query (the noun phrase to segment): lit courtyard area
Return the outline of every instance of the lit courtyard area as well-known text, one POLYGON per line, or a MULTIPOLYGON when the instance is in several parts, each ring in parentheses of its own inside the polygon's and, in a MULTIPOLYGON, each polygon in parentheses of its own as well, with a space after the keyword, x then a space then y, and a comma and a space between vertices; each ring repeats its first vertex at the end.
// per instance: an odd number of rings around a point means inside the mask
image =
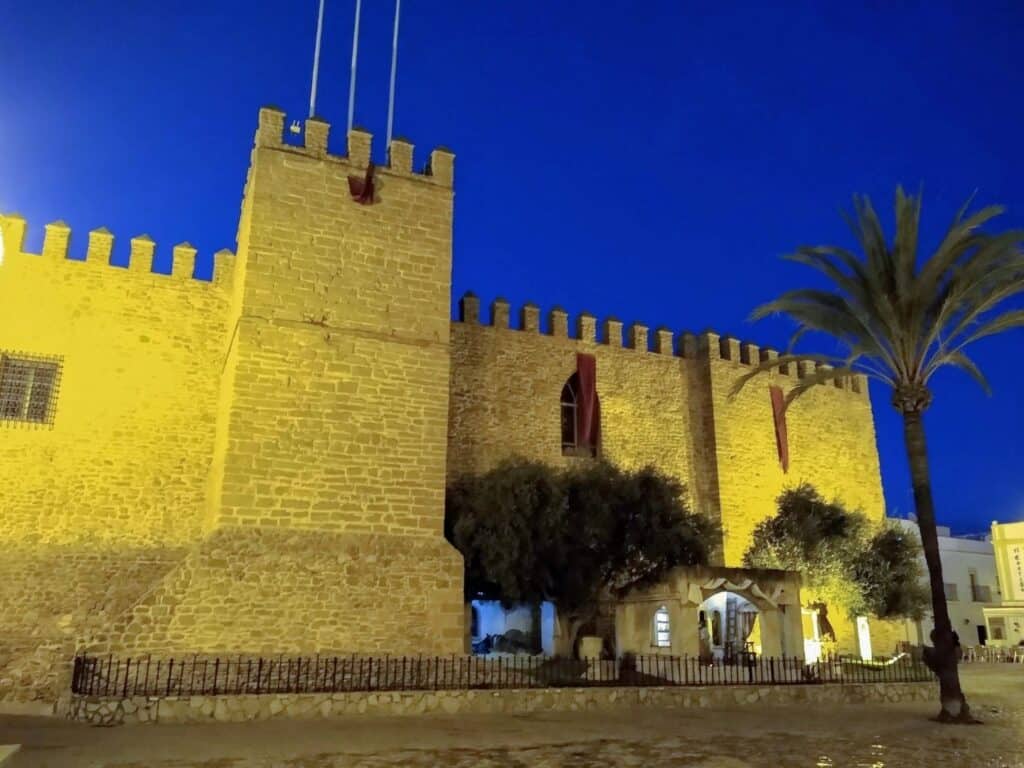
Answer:
POLYGON ((980 726, 942 726, 926 719, 937 708, 931 703, 827 707, 758 705, 717 709, 642 709, 515 716, 445 716, 306 721, 286 720, 236 724, 133 726, 98 728, 52 719, 13 717, 0 718, 0 743, 23 745, 3 766, 119 768, 165 767, 238 768, 319 768, 357 766, 685 766, 732 768, 792 766, 877 768, 955 766, 1005 768, 1024 766, 1024 665, 973 664, 962 668, 963 680, 977 714, 986 722, 980 726))

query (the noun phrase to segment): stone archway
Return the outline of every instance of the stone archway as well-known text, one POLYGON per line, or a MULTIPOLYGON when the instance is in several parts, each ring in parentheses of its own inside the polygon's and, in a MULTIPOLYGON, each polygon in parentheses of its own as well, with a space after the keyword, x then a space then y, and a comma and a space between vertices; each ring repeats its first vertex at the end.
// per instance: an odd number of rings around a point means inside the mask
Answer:
POLYGON ((732 658, 751 651, 763 657, 803 656, 802 631, 800 609, 800 577, 797 573, 766 569, 745 569, 714 566, 693 566, 675 569, 660 583, 633 591, 619 599, 616 609, 616 637, 617 653, 653 654, 664 653, 677 656, 732 658), (717 607, 721 612, 719 619, 719 642, 711 644, 714 617, 711 610, 717 607), (706 632, 708 637, 703 643, 701 635, 706 632), (670 644, 665 646, 666 632, 670 644), (725 606, 715 605, 724 600, 725 606))
POLYGON ((730 664, 739 662, 749 654, 760 655, 762 651, 759 607, 742 595, 728 590, 718 590, 706 598, 699 606, 698 616, 700 647, 700 656, 704 660, 730 664))

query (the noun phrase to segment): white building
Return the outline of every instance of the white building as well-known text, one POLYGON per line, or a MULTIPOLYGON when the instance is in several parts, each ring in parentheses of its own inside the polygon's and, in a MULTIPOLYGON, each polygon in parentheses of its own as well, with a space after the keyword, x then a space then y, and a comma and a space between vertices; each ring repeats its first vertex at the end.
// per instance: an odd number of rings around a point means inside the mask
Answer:
POLYGON ((991 537, 995 552, 995 560, 1002 598, 1001 604, 994 607, 986 607, 984 613, 987 621, 989 644, 1001 647, 1024 645, 1024 522, 1001 524, 993 522, 991 537))
MULTIPOLYGON (((937 526, 939 546, 946 595, 952 627, 958 633, 962 646, 987 645, 992 637, 986 621, 986 609, 998 605, 1000 601, 995 556, 991 537, 978 538, 953 536, 947 526, 937 526)), ((906 621, 906 641, 916 645, 931 644, 930 634, 934 626, 930 610, 921 621, 906 621)), ((891 518, 892 522, 919 536, 917 521, 891 518)), ((924 583, 928 584, 927 570, 922 552, 921 560, 924 583)), ((1020 600, 1024 601, 1024 591, 1020 600)))

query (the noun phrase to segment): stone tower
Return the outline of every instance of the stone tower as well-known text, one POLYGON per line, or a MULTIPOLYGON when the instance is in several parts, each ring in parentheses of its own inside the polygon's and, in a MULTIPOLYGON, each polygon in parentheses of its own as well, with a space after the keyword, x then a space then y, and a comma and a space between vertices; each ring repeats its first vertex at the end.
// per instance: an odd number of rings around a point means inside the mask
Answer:
POLYGON ((275 600, 308 599, 313 607, 300 624, 315 627, 306 649, 396 653, 461 651, 463 633, 461 557, 443 538, 449 372, 449 338, 452 250, 453 154, 435 150, 424 173, 412 173, 412 145, 398 139, 389 149, 389 164, 373 172, 372 193, 353 193, 365 184, 371 155, 371 135, 352 130, 346 158, 327 154, 329 124, 312 118, 305 126, 305 147, 284 144, 284 114, 265 107, 260 114, 238 232, 237 322, 223 377, 214 463, 209 492, 209 526, 249 542, 256 559, 238 564, 251 590, 269 590, 275 600))
POLYGON ((437 149, 424 173, 412 173, 412 144, 393 141, 388 165, 374 171, 372 193, 353 194, 366 186, 372 136, 353 130, 345 157, 327 154, 329 124, 313 118, 306 123, 303 146, 284 143, 284 113, 265 107, 260 114, 239 222, 237 262, 229 302, 229 339, 223 364, 201 542, 146 600, 135 606, 124 628, 95 645, 115 652, 432 654, 463 651, 462 557, 443 538, 448 409, 453 155, 437 149))

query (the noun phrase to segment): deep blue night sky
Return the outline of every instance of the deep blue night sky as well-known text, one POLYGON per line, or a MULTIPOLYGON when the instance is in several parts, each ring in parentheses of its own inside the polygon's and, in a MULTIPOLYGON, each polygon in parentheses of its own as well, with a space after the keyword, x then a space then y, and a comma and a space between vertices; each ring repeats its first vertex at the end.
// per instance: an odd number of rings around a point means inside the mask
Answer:
MULTIPOLYGON (((933 244, 960 204, 976 189, 978 202, 1006 204, 1002 227, 1024 227, 1024 4, 1017 2, 726 3, 526 0, 507 2, 404 0, 395 132, 417 143, 417 165, 440 143, 457 152, 454 296, 472 288, 487 305, 495 296, 605 315, 683 330, 714 329, 766 344, 783 345, 789 327, 778 319, 753 326, 746 320, 753 306, 812 278, 805 269, 778 259, 803 242, 852 244, 838 212, 855 192, 868 193, 889 216, 895 184, 924 189, 924 245, 933 244)), ((35 1, 5 8, 0 33, 0 210, 29 218, 31 248, 41 243, 43 223, 60 218, 72 225, 72 253, 83 253, 88 229, 106 225, 118 238, 114 252, 126 254, 129 237, 146 232, 166 256, 173 244, 187 239, 207 254, 233 245, 240 198, 258 106, 273 102, 301 119, 307 106, 316 0, 177 0, 173 3, 35 1)), ((985 531, 990 521, 1023 519, 1024 332, 983 342, 974 352, 995 388, 990 400, 962 373, 940 374, 928 423, 940 521, 966 532, 985 531)), ((393 2, 364 0, 356 121, 380 136, 374 152, 382 162, 393 2)), ((319 112, 338 127, 331 148, 342 153, 354 0, 328 0, 319 112)), ((899 422, 881 386, 872 386, 889 511, 905 515, 912 507, 899 422)))

